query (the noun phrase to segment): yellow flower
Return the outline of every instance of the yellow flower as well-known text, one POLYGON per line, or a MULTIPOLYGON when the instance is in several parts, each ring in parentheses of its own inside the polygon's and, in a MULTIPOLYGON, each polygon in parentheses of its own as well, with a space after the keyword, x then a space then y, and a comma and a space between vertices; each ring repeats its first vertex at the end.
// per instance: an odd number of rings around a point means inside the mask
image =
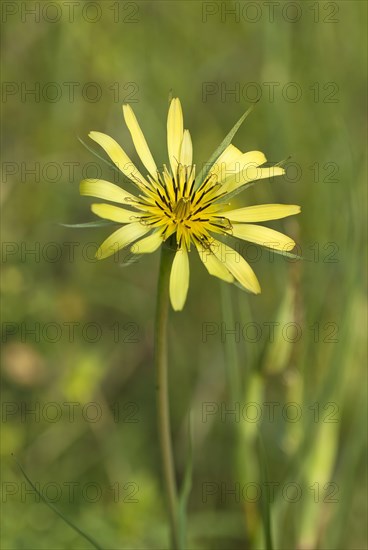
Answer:
POLYGON ((203 181, 197 183, 190 133, 184 128, 181 104, 178 98, 173 98, 170 104, 167 122, 167 142, 170 167, 164 165, 162 172, 158 169, 134 113, 129 105, 123 105, 124 117, 138 155, 148 173, 146 177, 141 174, 117 142, 106 134, 94 131, 90 132, 89 137, 99 144, 123 174, 134 183, 138 191, 136 196, 105 180, 82 180, 79 193, 124 205, 123 207, 102 203, 92 205, 92 211, 99 217, 123 224, 102 243, 97 252, 98 259, 106 258, 122 248, 135 243, 131 249, 136 253, 150 253, 156 251, 171 235, 175 239, 177 248, 171 269, 170 282, 170 297, 173 310, 181 310, 185 304, 189 283, 189 264, 188 253, 192 246, 197 250, 204 265, 210 274, 230 283, 236 281, 246 289, 256 294, 260 292, 260 285, 251 267, 236 250, 216 239, 214 235, 231 236, 278 250, 289 251, 296 245, 292 239, 280 232, 252 223, 283 218, 300 212, 300 207, 295 205, 273 204, 246 207, 228 210, 230 195, 252 181, 284 174, 284 169, 278 166, 270 167, 261 167, 266 161, 264 154, 258 151, 242 152, 232 144, 228 145, 212 166, 203 181))

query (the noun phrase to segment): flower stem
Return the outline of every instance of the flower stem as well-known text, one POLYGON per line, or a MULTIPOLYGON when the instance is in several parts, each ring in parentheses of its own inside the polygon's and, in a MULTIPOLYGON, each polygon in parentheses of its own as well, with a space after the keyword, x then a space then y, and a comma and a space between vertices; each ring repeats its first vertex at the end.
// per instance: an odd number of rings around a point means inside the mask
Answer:
POLYGON ((173 550, 179 550, 179 540, 177 510, 177 492, 172 445, 171 441, 170 418, 168 386, 167 338, 167 324, 169 304, 169 286, 170 272, 173 256, 173 251, 165 245, 161 247, 161 257, 157 295, 157 303, 155 329, 155 351, 156 385, 158 424, 162 461, 167 497, 171 530, 171 542, 173 550))

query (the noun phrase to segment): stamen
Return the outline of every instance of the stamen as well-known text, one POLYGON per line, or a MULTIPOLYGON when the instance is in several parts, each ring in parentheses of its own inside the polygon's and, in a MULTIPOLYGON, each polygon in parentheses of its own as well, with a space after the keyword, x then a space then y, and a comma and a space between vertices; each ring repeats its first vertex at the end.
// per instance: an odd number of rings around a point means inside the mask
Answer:
POLYGON ((185 219, 189 216, 191 204, 190 199, 187 199, 182 197, 177 203, 173 211, 175 215, 177 221, 181 221, 185 219))
POLYGON ((195 182, 197 180, 193 179, 189 192, 189 196, 190 196, 192 200, 194 198, 195 192, 194 190, 195 182))

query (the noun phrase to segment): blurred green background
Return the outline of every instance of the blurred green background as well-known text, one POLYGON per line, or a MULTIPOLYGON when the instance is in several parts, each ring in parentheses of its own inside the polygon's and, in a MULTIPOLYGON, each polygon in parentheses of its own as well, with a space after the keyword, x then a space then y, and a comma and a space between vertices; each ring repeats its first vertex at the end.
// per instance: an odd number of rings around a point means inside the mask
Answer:
POLYGON ((75 549, 92 547, 35 497, 11 456, 13 452, 42 493, 105 548, 168 549, 168 534, 156 428, 152 339, 159 254, 150 255, 127 267, 127 253, 98 263, 92 260, 95 247, 111 229, 68 229, 59 224, 94 220, 88 206, 94 201, 78 196, 79 180, 97 175, 114 182, 115 173, 80 144, 91 129, 109 133, 136 159, 120 106, 129 101, 136 113, 158 164, 166 162, 166 114, 170 90, 182 100, 186 127, 191 131, 197 165, 207 160, 242 112, 257 99, 261 99, 233 141, 242 150, 261 149, 272 163, 290 157, 286 177, 263 181, 237 197, 239 205, 280 202, 302 205, 302 215, 269 224, 295 237, 304 260, 292 262, 253 247, 243 249, 259 278, 263 294, 252 297, 209 276, 192 254, 189 297, 184 312, 170 315, 170 382, 173 435, 179 483, 183 479, 188 453, 187 417, 192 410, 194 455, 193 484, 188 509, 188 549, 266 549, 265 527, 268 510, 275 549, 366 549, 366 400, 364 276, 365 132, 366 2, 213 2, 160 0, 131 2, 2 2, 2 107, 3 111, 2 208, 2 362, 3 366, 2 453, 2 549, 75 549))

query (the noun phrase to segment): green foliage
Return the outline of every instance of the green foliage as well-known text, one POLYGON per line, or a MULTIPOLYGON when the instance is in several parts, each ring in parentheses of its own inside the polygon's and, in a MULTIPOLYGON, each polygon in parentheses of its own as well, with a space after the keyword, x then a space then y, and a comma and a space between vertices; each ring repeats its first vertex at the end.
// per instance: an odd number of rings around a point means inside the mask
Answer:
POLYGON ((262 181, 233 197, 235 206, 277 202, 302 205, 301 215, 265 224, 290 235, 298 242, 297 257, 283 257, 244 243, 243 253, 261 280, 262 295, 254 296, 229 286, 221 296, 218 280, 209 276, 192 252, 190 290, 183 314, 170 314, 169 324, 172 425, 179 487, 184 487, 182 524, 186 524, 188 549, 266 549, 270 533, 274 548, 349 549, 366 548, 366 359, 363 344, 366 334, 365 291, 362 284, 366 190, 364 152, 365 2, 298 2, 302 16, 294 23, 291 2, 276 4, 272 22, 265 2, 258 3, 261 16, 257 22, 248 2, 100 2, 101 18, 93 23, 93 7, 78 2, 71 22, 66 2, 60 2, 61 19, 51 23, 53 2, 7 3, 20 9, 3 23, 3 81, 7 83, 3 103, 3 255, 2 278, 3 302, 2 549, 86 549, 91 547, 46 506, 24 480, 10 455, 14 452, 38 491, 66 517, 97 538, 103 548, 168 548, 168 531, 157 436, 152 344, 158 253, 133 258, 129 250, 99 263, 94 257, 97 247, 111 231, 88 210, 93 199, 79 196, 79 181, 96 176, 118 184, 125 180, 87 136, 92 129, 110 134, 137 160, 121 111, 121 103, 131 102, 158 166, 167 163, 166 124, 168 91, 181 99, 186 127, 191 133, 198 173, 231 126, 259 95, 257 107, 238 130, 233 143, 242 150, 263 150, 271 164, 288 157, 285 176, 262 181), (192 414, 193 464, 188 456, 188 410, 192 414), (268 479, 259 452, 259 433, 264 445, 268 479), (45 11, 20 17, 24 5, 45 11), (80 146, 78 135, 92 151, 80 146))

